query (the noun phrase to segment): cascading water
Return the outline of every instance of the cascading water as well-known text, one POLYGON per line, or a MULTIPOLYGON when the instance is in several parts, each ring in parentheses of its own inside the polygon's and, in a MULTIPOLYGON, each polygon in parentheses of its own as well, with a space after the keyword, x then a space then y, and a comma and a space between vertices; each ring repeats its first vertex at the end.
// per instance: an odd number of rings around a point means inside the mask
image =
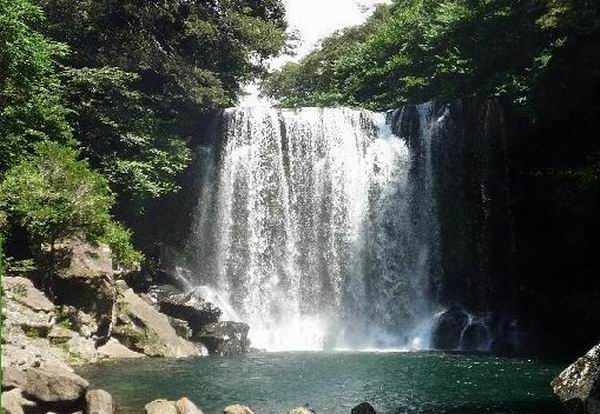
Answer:
POLYGON ((283 110, 268 108, 237 108, 223 111, 214 129, 215 144, 199 149, 201 170, 198 174, 199 200, 187 248, 193 284, 210 289, 227 302, 239 317, 251 326, 250 335, 253 346, 270 350, 317 350, 330 347, 361 348, 428 348, 433 308, 429 296, 430 274, 438 268, 439 225, 436 219, 430 151, 432 133, 445 117, 433 118, 432 104, 417 106, 418 151, 405 138, 392 133, 394 125, 408 122, 404 113, 387 114, 342 108, 283 110))

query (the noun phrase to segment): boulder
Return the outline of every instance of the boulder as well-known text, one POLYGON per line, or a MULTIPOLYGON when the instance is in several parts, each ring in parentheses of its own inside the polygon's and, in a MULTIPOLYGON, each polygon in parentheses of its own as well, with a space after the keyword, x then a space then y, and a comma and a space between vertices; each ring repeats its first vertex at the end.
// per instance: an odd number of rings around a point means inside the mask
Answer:
POLYGON ((46 339, 31 339, 23 335, 6 337, 5 329, 2 332, 3 338, 12 342, 2 344, 2 356, 1 360, 3 370, 11 367, 23 370, 29 367, 38 367, 44 365, 56 367, 67 371, 72 369, 65 363, 69 356, 65 351, 57 347, 52 346, 46 339))
POLYGON ((85 409, 85 414, 113 414, 115 410, 112 397, 109 393, 103 390, 97 389, 99 390, 91 390, 87 392, 85 398, 86 402, 85 409))
POLYGON ((179 399, 175 404, 177 411, 180 414, 203 414, 202 410, 201 410, 192 403, 189 399, 184 397, 184 398, 179 399))
POLYGON ((198 408, 187 398, 184 397, 176 401, 170 401, 162 399, 156 400, 150 403, 145 406, 145 414, 203 414, 202 410, 198 408))
POLYGON ((233 404, 235 405, 230 405, 224 408, 223 414, 254 414, 252 410, 249 407, 238 404, 233 404))
POLYGON ((553 380, 551 384, 555 394, 560 398, 567 412, 575 414, 600 414, 600 344, 598 344, 562 372, 553 380))
POLYGON ((178 414, 177 409, 173 401, 163 400, 165 399, 159 399, 146 404, 144 408, 145 414, 178 414))
POLYGON ((160 307, 160 311, 174 318, 186 321, 191 329, 193 335, 198 334, 204 326, 218 321, 222 313, 220 309, 204 299, 194 290, 184 294, 171 295, 159 302, 160 307))
POLYGON ((115 338, 111 338, 107 343, 97 348, 98 353, 104 357, 110 359, 120 359, 141 358, 147 357, 144 354, 133 351, 123 345, 117 340, 115 338))
POLYGON ((436 316, 432 336, 432 344, 434 349, 451 350, 459 348, 462 334, 469 322, 469 315, 461 309, 453 307, 436 316))
POLYGON ((125 283, 118 282, 117 312, 117 323, 113 329, 113 336, 130 349, 152 357, 184 357, 197 355, 196 347, 190 342, 178 336, 175 330, 171 325, 167 316, 160 313, 136 294, 125 283))
POLYGON ((24 389, 26 395, 38 401, 47 403, 62 402, 74 402, 82 398, 89 385, 89 383, 75 373, 54 368, 48 367, 42 368, 29 368, 26 373, 27 383, 24 389))
POLYGON ((360 404, 351 409, 351 414, 376 414, 376 412, 373 406, 367 402, 364 402, 360 404))
POLYGON ((167 284, 161 285, 152 285, 147 291, 148 295, 154 303, 158 306, 160 302, 172 296, 182 294, 181 290, 175 286, 167 284))
POLYGON ((11 298, 36 312, 53 312, 55 308, 54 304, 47 298, 43 292, 35 288, 31 280, 23 277, 4 277, 2 281, 3 289, 11 298))
POLYGON ((249 329, 248 325, 244 323, 238 322, 223 321, 206 325, 198 335, 193 338, 205 345, 210 355, 225 356, 247 354, 251 343, 247 337, 249 329))
POLYGON ((37 411, 37 406, 34 402, 29 400, 24 397, 21 389, 15 388, 9 391, 2 392, 1 397, 1 403, 2 411, 7 414, 26 414, 37 411))
POLYGON ((56 247, 60 254, 60 263, 57 277, 52 280, 52 289, 59 303, 69 305, 94 315, 101 329, 100 336, 110 336, 110 327, 113 317, 116 292, 114 284, 111 251, 107 245, 93 245, 79 238, 75 238, 61 243, 56 247))

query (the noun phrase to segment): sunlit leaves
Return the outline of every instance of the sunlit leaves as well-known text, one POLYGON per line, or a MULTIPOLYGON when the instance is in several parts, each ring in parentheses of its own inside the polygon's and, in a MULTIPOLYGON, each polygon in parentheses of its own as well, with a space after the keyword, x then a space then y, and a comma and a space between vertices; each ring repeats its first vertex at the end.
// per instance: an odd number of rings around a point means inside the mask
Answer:
POLYGON ((313 103, 316 96, 336 96, 336 103, 354 104, 377 109, 390 109, 407 102, 418 102, 435 98, 453 98, 474 95, 504 95, 522 110, 530 112, 539 83, 552 68, 555 54, 566 45, 570 37, 584 35, 600 23, 599 6, 587 0, 518 0, 396 0, 388 13, 371 18, 367 24, 330 37, 324 41, 320 49, 310 54, 291 70, 287 67, 267 81, 264 87, 265 92, 280 100, 283 105, 301 105, 313 103))

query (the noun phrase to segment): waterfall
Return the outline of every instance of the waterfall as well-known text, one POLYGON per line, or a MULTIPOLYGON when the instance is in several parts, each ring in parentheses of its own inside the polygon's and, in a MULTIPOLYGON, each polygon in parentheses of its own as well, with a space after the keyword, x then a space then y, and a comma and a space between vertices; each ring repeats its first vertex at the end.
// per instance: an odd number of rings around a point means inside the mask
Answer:
POLYGON ((196 183, 199 197, 187 246, 189 277, 192 284, 208 289, 231 306, 239 318, 251 326, 250 335, 253 346, 270 350, 318 350, 328 348, 428 348, 432 314, 436 310, 430 295, 432 275, 439 267, 439 226, 435 212, 431 151, 435 129, 444 123, 444 115, 435 116, 431 103, 387 114, 344 108, 304 108, 296 110, 265 108, 236 108, 222 111, 213 127, 214 143, 200 148, 196 183))

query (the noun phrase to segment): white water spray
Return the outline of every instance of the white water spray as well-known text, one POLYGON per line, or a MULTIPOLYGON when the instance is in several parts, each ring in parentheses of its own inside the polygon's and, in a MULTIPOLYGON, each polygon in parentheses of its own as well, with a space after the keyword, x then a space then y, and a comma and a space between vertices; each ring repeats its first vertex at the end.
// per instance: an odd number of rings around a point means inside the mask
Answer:
POLYGON ((421 150, 416 154, 401 137, 393 135, 385 114, 343 108, 284 110, 268 108, 242 108, 226 110, 215 133, 218 138, 215 147, 205 147, 200 153, 203 160, 198 182, 201 188, 192 235, 188 244, 195 284, 209 287, 228 312, 251 325, 250 336, 253 346, 270 350, 320 350, 326 348, 428 348, 432 309, 426 292, 436 258, 438 226, 435 218, 429 155, 431 132, 430 105, 418 107, 421 130, 421 150))

